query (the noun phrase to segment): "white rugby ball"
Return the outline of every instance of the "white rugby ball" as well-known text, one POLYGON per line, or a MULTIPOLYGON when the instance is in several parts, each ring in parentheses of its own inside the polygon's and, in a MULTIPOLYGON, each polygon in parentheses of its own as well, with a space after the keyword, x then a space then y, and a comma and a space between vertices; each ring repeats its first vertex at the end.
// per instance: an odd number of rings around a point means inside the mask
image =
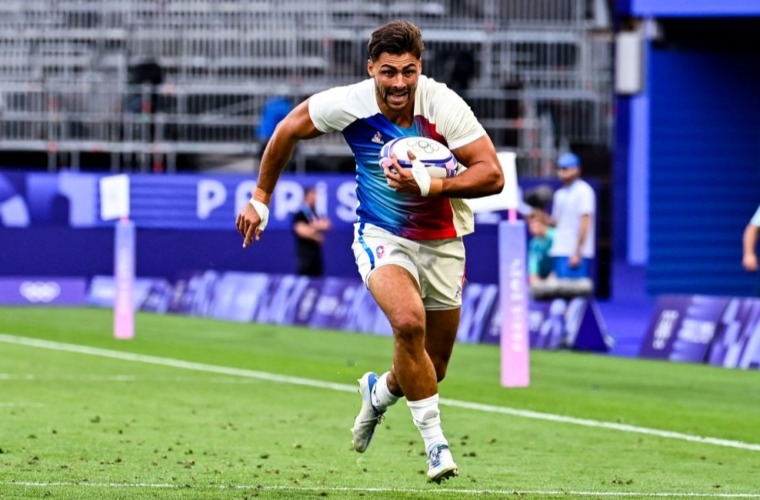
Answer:
POLYGON ((408 156, 410 150, 417 159, 421 161, 432 178, 443 178, 455 176, 458 162, 456 158, 446 146, 431 138, 416 136, 395 138, 382 146, 380 154, 381 165, 390 163, 391 155, 395 153, 400 167, 411 168, 412 163, 408 156))

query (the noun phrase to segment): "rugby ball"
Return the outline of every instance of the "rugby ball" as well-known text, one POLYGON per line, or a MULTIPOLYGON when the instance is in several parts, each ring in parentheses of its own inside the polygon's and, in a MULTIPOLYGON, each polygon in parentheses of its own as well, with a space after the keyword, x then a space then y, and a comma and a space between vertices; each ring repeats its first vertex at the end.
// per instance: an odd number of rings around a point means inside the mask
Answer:
POLYGON ((391 156, 395 153, 399 165, 404 168, 412 168, 412 163, 408 156, 410 150, 417 159, 421 161, 432 178, 443 178, 455 176, 458 163, 457 159, 445 145, 431 138, 415 136, 396 138, 383 145, 380 154, 380 165, 391 165, 391 156))

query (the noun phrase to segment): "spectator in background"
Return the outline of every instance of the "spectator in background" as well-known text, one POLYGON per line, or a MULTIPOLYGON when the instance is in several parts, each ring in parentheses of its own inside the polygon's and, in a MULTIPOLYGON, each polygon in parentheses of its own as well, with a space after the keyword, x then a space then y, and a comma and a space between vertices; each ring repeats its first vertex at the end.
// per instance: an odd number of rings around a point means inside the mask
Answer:
POLYGON ((159 111, 159 88, 164 82, 164 70, 157 60, 150 58, 145 58, 129 67, 128 72, 128 84, 130 91, 128 97, 127 108, 129 112, 140 114, 145 114, 152 115, 159 111), (147 86, 149 90, 149 95, 143 93, 143 86, 147 86))
POLYGON ((595 226, 596 196, 590 185, 581 178, 581 166, 579 158, 573 153, 568 152, 559 156, 557 163, 558 176, 563 185, 554 195, 551 217, 556 229, 550 253, 554 259, 556 278, 561 279, 589 279, 592 260, 595 254, 595 226))
POLYGON ((554 261, 549 252, 553 243, 554 233, 555 229, 549 225, 549 219, 548 214, 539 209, 534 209, 527 217, 528 227, 530 238, 528 245, 528 265, 529 285, 534 286, 551 276, 554 269, 554 261))
MULTIPOLYGON (((742 263, 745 270, 749 272, 757 272, 759 267, 758 260, 756 252, 756 248, 758 240, 758 233, 760 233, 760 207, 759 205, 754 215, 746 227, 743 234, 743 259, 742 263)), ((756 291, 760 296, 760 283, 756 291)))
POLYGON ((552 188, 542 184, 526 192, 524 200, 529 209, 526 218, 530 239, 528 245, 528 267, 529 283, 532 287, 537 285, 550 276, 554 269, 553 259, 549 253, 553 241, 554 229, 550 224, 550 217, 548 212, 553 196, 552 188))
POLYGON ((292 228, 296 238, 296 250, 297 274, 315 277, 323 276, 324 271, 322 248, 324 241, 324 233, 331 229, 331 223, 329 219, 318 214, 316 209, 318 193, 315 187, 307 187, 304 194, 304 202, 301 208, 292 217, 292 228))
MULTIPOLYGON (((357 219, 353 249, 359 273, 393 329, 393 359, 385 373, 366 372, 359 380, 361 405, 352 429, 354 450, 365 453, 382 418, 403 396, 421 437, 428 460, 427 479, 437 483, 460 474, 442 427, 439 400, 439 382, 444 380, 459 329, 465 266, 464 236, 474 231, 473 214, 461 198, 481 197, 502 192, 505 179, 492 141, 463 98, 443 84, 422 75, 424 43, 418 26, 398 19, 373 31, 368 44, 367 78, 355 84, 327 89, 303 101, 277 127, 263 155, 258 181, 251 198, 238 215, 236 225, 246 247, 260 239, 268 221, 270 201, 278 179, 299 141, 339 131, 353 151, 356 164, 357 219), (402 168, 395 157, 379 166, 380 148, 394 138, 419 134, 441 139, 467 169, 455 177, 433 179, 419 161, 410 168, 402 168)), ((407 157, 417 160, 410 150, 407 157)))
MULTIPOLYGON (((141 141, 153 142, 159 139, 157 133, 156 114, 161 111, 162 103, 160 96, 160 87, 164 82, 165 73, 160 63, 152 57, 148 57, 139 60, 128 68, 128 92, 126 106, 127 111, 141 116, 141 121, 149 123, 146 128, 141 125, 134 127, 132 133, 137 135, 137 139, 141 141), (147 133, 147 138, 142 134, 147 133)), ((78 121, 71 124, 74 129, 90 126, 78 121)), ((70 103, 76 109, 80 107, 75 103, 70 103)))
POLYGON ((265 103, 261 111, 259 124, 256 130, 256 138, 259 148, 257 152, 259 163, 266 147, 273 134, 276 127, 288 114, 293 108, 293 104, 285 96, 274 96, 265 103))
POLYGON ((476 73, 475 59, 472 51, 464 49, 459 49, 447 54, 445 59, 444 68, 444 79, 449 87, 457 93, 464 93, 470 88, 470 84, 476 73))

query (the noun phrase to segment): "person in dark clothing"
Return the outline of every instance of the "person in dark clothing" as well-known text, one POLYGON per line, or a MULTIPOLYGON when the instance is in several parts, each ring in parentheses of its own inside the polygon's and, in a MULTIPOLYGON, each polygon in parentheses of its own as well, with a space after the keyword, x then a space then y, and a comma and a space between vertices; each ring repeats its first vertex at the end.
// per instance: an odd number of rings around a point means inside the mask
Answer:
POLYGON ((296 239, 297 274, 308 276, 322 276, 324 271, 322 248, 324 241, 324 233, 332 228, 329 218, 319 215, 316 210, 317 192, 315 187, 310 187, 305 190, 303 206, 293 215, 292 226, 296 239))

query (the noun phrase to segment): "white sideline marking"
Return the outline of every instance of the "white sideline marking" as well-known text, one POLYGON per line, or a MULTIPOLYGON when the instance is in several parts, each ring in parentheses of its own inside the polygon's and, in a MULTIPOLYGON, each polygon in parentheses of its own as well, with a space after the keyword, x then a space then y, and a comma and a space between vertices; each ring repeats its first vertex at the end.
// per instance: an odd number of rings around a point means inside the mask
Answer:
POLYGON ((4 402, 0 401, 0 408, 6 408, 10 407, 10 408, 33 407, 41 407, 46 406, 40 403, 10 402, 4 402))
MULTIPOLYGON (((706 493, 688 492, 684 493, 670 492, 631 492, 597 491, 549 490, 506 490, 484 489, 463 489, 431 487, 430 489, 369 487, 365 488, 343 487, 318 487, 272 486, 260 484, 256 485, 190 485, 190 489, 203 490, 215 489, 220 490, 248 490, 271 491, 310 492, 404 493, 432 493, 439 494, 443 493, 475 495, 487 494, 502 495, 537 495, 541 496, 558 495, 585 497, 639 497, 694 498, 760 498, 760 494, 750 493, 706 493)), ((8 486, 37 487, 79 487, 112 488, 180 489, 187 489, 187 485, 181 484, 155 483, 101 483, 79 482, 11 482, 0 483, 8 486)))
POLYGON ((39 375, 31 373, 22 374, 0 373, 0 382, 7 381, 19 381, 42 382, 54 381, 57 382, 86 382, 101 383, 120 382, 131 383, 135 382, 184 383, 231 384, 253 384, 261 382, 254 379, 245 379, 229 377, 198 378, 189 376, 183 377, 162 377, 138 376, 126 374, 102 375, 87 375, 75 376, 65 375, 61 376, 55 375, 39 375))
POLYGON ((69 376, 42 376, 30 373, 24 374, 0 373, 0 381, 17 381, 21 380, 26 381, 74 381, 81 382, 85 381, 104 382, 133 382, 138 380, 136 376, 132 375, 107 375, 101 376, 97 375, 69 376))
MULTIPOLYGON (((356 392, 356 386, 251 370, 214 365, 105 349, 17 336, 0 333, 0 342, 97 356, 198 371, 251 378, 273 382, 327 389, 345 392, 356 392)), ((527 410, 442 398, 439 404, 491 413, 504 414, 518 417, 572 424, 655 436, 753 451, 760 451, 760 444, 687 434, 683 433, 609 422, 605 422, 527 410)))

